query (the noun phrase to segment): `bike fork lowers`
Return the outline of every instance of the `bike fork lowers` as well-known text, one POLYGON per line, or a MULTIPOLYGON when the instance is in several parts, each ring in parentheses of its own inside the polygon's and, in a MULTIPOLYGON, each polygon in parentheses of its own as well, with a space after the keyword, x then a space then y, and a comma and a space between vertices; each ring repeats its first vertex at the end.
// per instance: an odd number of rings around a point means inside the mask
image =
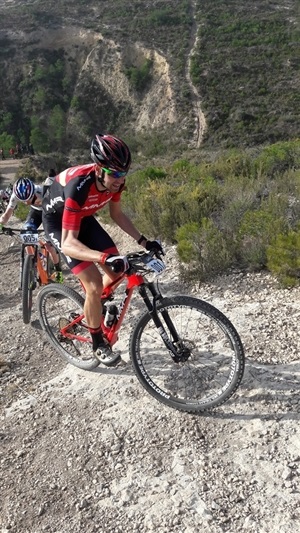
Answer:
POLYGON ((156 305, 157 301, 162 298, 161 294, 158 292, 153 283, 149 283, 148 287, 154 299, 151 301, 147 293, 145 286, 139 286, 139 292, 144 301, 150 315, 163 341, 170 353, 172 357, 176 362, 178 358, 178 352, 176 348, 176 345, 180 340, 176 330, 167 310, 163 309, 161 310, 161 314, 167 327, 170 334, 169 336, 157 312, 156 305))

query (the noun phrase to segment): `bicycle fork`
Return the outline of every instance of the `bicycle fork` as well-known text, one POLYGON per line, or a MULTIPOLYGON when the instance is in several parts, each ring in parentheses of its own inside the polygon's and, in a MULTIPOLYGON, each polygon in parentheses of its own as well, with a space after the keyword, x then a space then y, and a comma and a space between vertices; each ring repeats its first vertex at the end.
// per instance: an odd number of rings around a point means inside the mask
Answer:
POLYGON ((147 293, 145 286, 143 285, 139 287, 139 292, 158 331, 174 362, 178 363, 187 359, 190 354, 185 353, 185 349, 183 350, 181 340, 171 319, 167 310, 163 309, 161 310, 161 314, 168 329, 169 333, 166 330, 159 316, 158 317, 156 302, 162 299, 162 295, 155 286, 153 282, 150 282, 147 286, 153 297, 152 302, 147 293))
MULTIPOLYGON (((24 264, 25 254, 26 253, 29 255, 33 255, 36 261, 36 259, 37 249, 31 245, 26 244, 22 244, 19 274, 19 286, 20 290, 22 290, 22 286, 23 268, 24 264)), ((35 289, 36 287, 37 282, 36 269, 34 269, 34 286, 31 288, 35 289)))

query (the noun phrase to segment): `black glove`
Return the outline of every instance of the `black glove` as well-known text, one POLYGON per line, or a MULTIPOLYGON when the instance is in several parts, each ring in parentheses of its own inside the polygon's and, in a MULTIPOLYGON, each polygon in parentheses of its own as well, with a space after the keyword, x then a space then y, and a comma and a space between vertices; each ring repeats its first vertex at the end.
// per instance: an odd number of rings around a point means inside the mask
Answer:
POLYGON ((121 273, 125 272, 128 268, 129 266, 128 261, 126 256, 122 256, 110 255, 105 259, 105 265, 109 266, 113 272, 117 273, 121 273))
POLYGON ((163 250, 159 241, 155 240, 153 241, 147 240, 146 243, 145 247, 147 251, 158 253, 164 255, 164 254, 163 250))

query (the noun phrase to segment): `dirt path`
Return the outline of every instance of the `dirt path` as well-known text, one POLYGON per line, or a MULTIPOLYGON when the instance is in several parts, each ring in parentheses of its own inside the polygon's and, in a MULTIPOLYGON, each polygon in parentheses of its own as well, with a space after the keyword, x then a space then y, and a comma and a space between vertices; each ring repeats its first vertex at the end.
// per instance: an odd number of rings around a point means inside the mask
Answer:
POLYGON ((0 176, 3 178, 0 178, 0 186, 1 188, 5 188, 6 184, 13 183, 15 180, 15 176, 20 164, 25 161, 24 159, 20 160, 14 159, 5 159, 7 160, 0 161, 0 176))
MULTIPOLYGON (((300 289, 280 290, 268 275, 229 275, 201 287, 195 294, 220 308, 235 324, 245 345, 247 360, 245 376, 238 393, 223 407, 209 415, 191 416, 165 407, 150 397, 138 383, 130 364, 120 369, 99 368, 92 372, 81 371, 64 363, 51 348, 41 332, 35 308, 30 326, 23 325, 20 309, 20 296, 17 290, 19 247, 8 238, 0 237, 0 313, 1 455, 0 533, 118 533, 241 533, 293 533, 300 530, 300 429, 300 370, 299 349, 300 289)), ((164 278, 163 291, 184 291, 179 281, 175 249, 167 247, 168 269, 164 278)), ((134 305, 124 327, 119 345, 124 359, 128 361, 128 338, 138 313, 134 305)), ((132 247, 132 242, 115 229, 111 231, 124 254, 132 247)))
POLYGON ((194 142, 197 149, 201 145, 204 133, 206 129, 206 121, 201 105, 201 98, 199 93, 192 81, 191 74, 191 61, 194 54, 197 49, 198 41, 198 27, 195 15, 195 0, 192 0, 190 7, 192 12, 193 24, 191 29, 190 38, 190 49, 188 55, 188 59, 186 63, 186 78, 188 82, 191 92, 191 98, 194 109, 195 124, 194 137, 194 142))

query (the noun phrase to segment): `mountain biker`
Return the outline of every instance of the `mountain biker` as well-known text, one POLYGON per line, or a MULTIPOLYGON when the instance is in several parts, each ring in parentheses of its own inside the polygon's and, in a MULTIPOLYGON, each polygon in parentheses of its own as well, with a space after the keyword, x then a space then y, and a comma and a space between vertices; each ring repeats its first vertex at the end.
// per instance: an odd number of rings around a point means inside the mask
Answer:
MULTIPOLYGON (((37 230, 42 223, 42 205, 43 186, 34 184, 29 178, 19 178, 13 186, 13 191, 6 209, 0 218, 0 230, 2 229, 2 225, 6 224, 12 215, 17 206, 18 202, 21 202, 30 205, 30 210, 26 220, 23 226, 24 229, 33 230, 37 230)), ((51 256, 56 273, 56 281, 61 283, 63 279, 61 268, 59 255, 56 250, 50 242, 46 241, 45 245, 51 256)))
POLYGON ((111 135, 98 133, 91 142, 91 158, 94 163, 68 168, 59 174, 43 197, 43 223, 47 236, 60 251, 68 266, 81 282, 86 292, 84 311, 92 338, 94 355, 104 364, 110 366, 117 364, 120 359, 119 353, 113 353, 103 336, 100 325, 102 311, 100 297, 104 288, 115 279, 126 269, 126 258, 120 256, 115 243, 93 215, 108 203, 110 217, 122 230, 147 249, 162 252, 160 244, 156 241, 150 241, 139 232, 121 208, 121 195, 125 188, 125 177, 130 167, 131 161, 130 150, 123 140, 111 135), (103 278, 96 264, 101 264, 104 274, 103 278))

